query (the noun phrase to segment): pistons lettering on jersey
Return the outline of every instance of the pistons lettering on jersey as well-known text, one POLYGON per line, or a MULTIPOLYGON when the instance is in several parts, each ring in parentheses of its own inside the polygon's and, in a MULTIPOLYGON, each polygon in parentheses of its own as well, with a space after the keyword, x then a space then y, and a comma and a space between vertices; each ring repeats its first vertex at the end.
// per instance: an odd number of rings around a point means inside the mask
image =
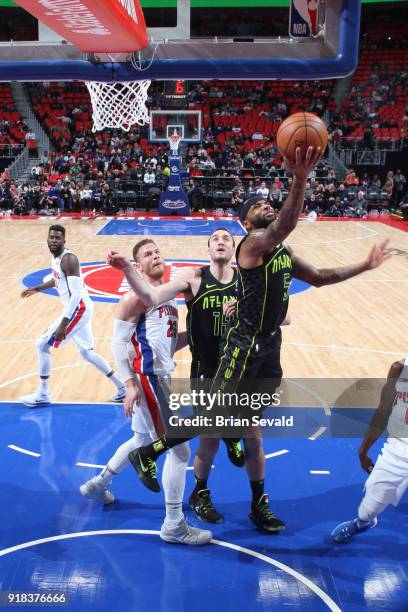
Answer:
POLYGON ((170 305, 163 305, 158 308, 159 318, 161 318, 164 316, 170 316, 178 318, 178 313, 177 308, 174 307, 170 305))
POLYGON ((408 391, 397 391, 396 396, 397 394, 397 399, 403 403, 408 403, 408 391))
POLYGON ((52 272, 52 277, 58 279, 60 278, 60 276, 57 271, 53 269, 52 272))

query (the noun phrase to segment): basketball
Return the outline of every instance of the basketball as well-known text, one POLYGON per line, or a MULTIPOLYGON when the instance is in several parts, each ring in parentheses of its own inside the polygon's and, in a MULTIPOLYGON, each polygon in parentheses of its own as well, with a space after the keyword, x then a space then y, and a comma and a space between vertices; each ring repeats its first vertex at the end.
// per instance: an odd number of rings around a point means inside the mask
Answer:
POLYGON ((277 144, 282 155, 292 161, 295 161, 295 149, 300 146, 302 158, 305 154, 309 146, 317 147, 321 147, 321 156, 324 152, 328 141, 328 134, 326 126, 322 120, 315 114, 307 112, 297 112, 285 119, 279 128, 277 134, 277 144))

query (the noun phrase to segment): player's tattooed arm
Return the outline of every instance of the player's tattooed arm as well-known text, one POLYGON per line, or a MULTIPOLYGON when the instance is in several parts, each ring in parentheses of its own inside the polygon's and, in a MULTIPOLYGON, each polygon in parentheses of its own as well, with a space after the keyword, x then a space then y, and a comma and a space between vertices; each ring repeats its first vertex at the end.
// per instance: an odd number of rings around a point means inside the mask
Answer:
POLYGON ((269 252, 277 245, 284 241, 287 237, 295 228, 304 205, 305 191, 308 176, 321 156, 321 148, 309 147, 304 158, 302 158, 300 148, 296 148, 296 158, 294 162, 285 159, 287 169, 291 171, 293 175, 293 181, 291 189, 279 214, 278 218, 274 223, 270 223, 262 233, 252 232, 250 233, 241 250, 244 256, 256 257, 269 252))
MULTIPOLYGON (((292 254, 292 275, 296 278, 317 287, 338 283, 354 277, 366 271, 374 269, 378 267, 392 255, 387 250, 389 240, 385 240, 378 245, 374 245, 366 259, 358 263, 340 267, 328 268, 317 268, 303 259, 292 254)), ((292 249, 288 248, 289 252, 292 249)))
POLYGON ((187 331, 183 331, 178 333, 176 348, 175 350, 177 351, 182 349, 188 346, 188 336, 187 331))
POLYGON ((371 459, 368 455, 368 451, 383 433, 387 426, 393 407, 396 395, 396 382, 400 375, 404 366, 403 361, 393 363, 388 374, 387 379, 382 389, 379 405, 372 418, 364 438, 359 448, 359 457, 362 468, 369 473, 372 471, 373 463, 371 459))

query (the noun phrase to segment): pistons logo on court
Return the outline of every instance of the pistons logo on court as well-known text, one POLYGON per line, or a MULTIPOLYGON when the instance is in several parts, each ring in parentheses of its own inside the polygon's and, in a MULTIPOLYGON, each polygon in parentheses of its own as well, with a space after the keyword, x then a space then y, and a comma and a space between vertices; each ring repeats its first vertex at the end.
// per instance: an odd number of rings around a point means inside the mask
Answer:
MULTIPOLYGON (((81 272, 90 296, 93 301, 106 302, 118 302, 121 296, 127 292, 130 288, 128 283, 122 272, 111 267, 105 262, 98 261, 98 262, 81 263, 81 272)), ((207 260, 167 259, 163 281, 167 282, 173 279, 178 272, 183 268, 190 267, 200 267, 209 263, 207 260)), ((51 269, 42 269, 29 274, 22 279, 23 286, 29 288, 43 283, 51 278, 51 269)), ((289 291, 289 295, 301 292, 309 288, 309 284, 293 279, 289 291)), ((41 292, 58 297, 56 289, 51 289, 41 292)), ((177 297, 178 304, 184 304, 184 300, 181 294, 177 297)))

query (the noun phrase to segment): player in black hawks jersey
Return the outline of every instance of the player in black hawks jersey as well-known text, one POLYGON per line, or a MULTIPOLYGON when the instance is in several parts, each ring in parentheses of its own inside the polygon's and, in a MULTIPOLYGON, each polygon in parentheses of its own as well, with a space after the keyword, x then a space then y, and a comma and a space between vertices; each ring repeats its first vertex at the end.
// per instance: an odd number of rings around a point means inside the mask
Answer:
MULTIPOLYGON (((246 201, 240 211, 240 219, 248 233, 237 248, 236 258, 238 265, 238 301, 236 322, 228 330, 211 389, 211 393, 241 393, 250 394, 264 388, 265 383, 270 392, 279 385, 282 374, 280 362, 281 337, 280 328, 288 309, 288 290, 293 276, 317 287, 337 283, 379 266, 388 257, 385 253, 388 240, 373 248, 365 260, 359 263, 338 268, 318 269, 295 255, 283 241, 295 228, 304 204, 304 195, 307 178, 320 156, 320 149, 309 147, 304 159, 297 148, 295 162, 285 159, 286 168, 293 173, 292 187, 277 220, 274 210, 261 196, 255 196, 246 201)), ((264 477, 251 481, 253 497, 250 518, 253 523, 266 532, 275 532, 284 528, 284 523, 270 511, 268 497, 264 492, 264 477)), ((121 256, 113 254, 107 261, 124 269, 126 277, 134 291, 141 296, 146 292, 137 274, 121 256)), ((170 447, 165 436, 137 452, 139 462, 153 461, 170 447)), ((262 434, 260 428, 252 428, 249 433, 257 442, 263 465, 262 434)), ((152 485, 134 461, 134 466, 147 487, 152 485)), ((235 407, 235 415, 240 415, 242 411, 239 402, 235 407)), ((161 299, 168 299, 170 295, 166 294, 161 299)), ((157 478, 153 486, 157 488, 157 478)))
MULTIPOLYGON (((235 243, 232 235, 225 228, 219 228, 213 232, 208 241, 210 265, 197 268, 186 268, 173 280, 156 290, 144 283, 138 294, 145 303, 162 303, 165 299, 164 293, 174 298, 183 291, 188 310, 187 321, 188 340, 192 355, 191 376, 193 386, 200 385, 202 380, 211 380, 217 368, 220 344, 229 324, 229 319, 235 310, 237 278, 237 273, 230 264, 234 251, 235 243)), ((196 486, 189 500, 190 505, 203 520, 214 523, 220 522, 224 519, 217 511, 213 505, 207 483, 214 456, 218 452, 219 438, 201 437, 194 463, 196 486)), ((229 459, 234 465, 241 467, 246 463, 239 439, 225 438, 225 442, 229 459)), ((166 438, 167 450, 181 443, 181 438, 172 439, 166 438)), ((119 263, 119 257, 115 255, 116 267, 128 266, 125 258, 119 263)), ((253 455, 249 449, 250 465, 253 455)), ((132 461, 137 460, 137 455, 130 457, 132 461)))

